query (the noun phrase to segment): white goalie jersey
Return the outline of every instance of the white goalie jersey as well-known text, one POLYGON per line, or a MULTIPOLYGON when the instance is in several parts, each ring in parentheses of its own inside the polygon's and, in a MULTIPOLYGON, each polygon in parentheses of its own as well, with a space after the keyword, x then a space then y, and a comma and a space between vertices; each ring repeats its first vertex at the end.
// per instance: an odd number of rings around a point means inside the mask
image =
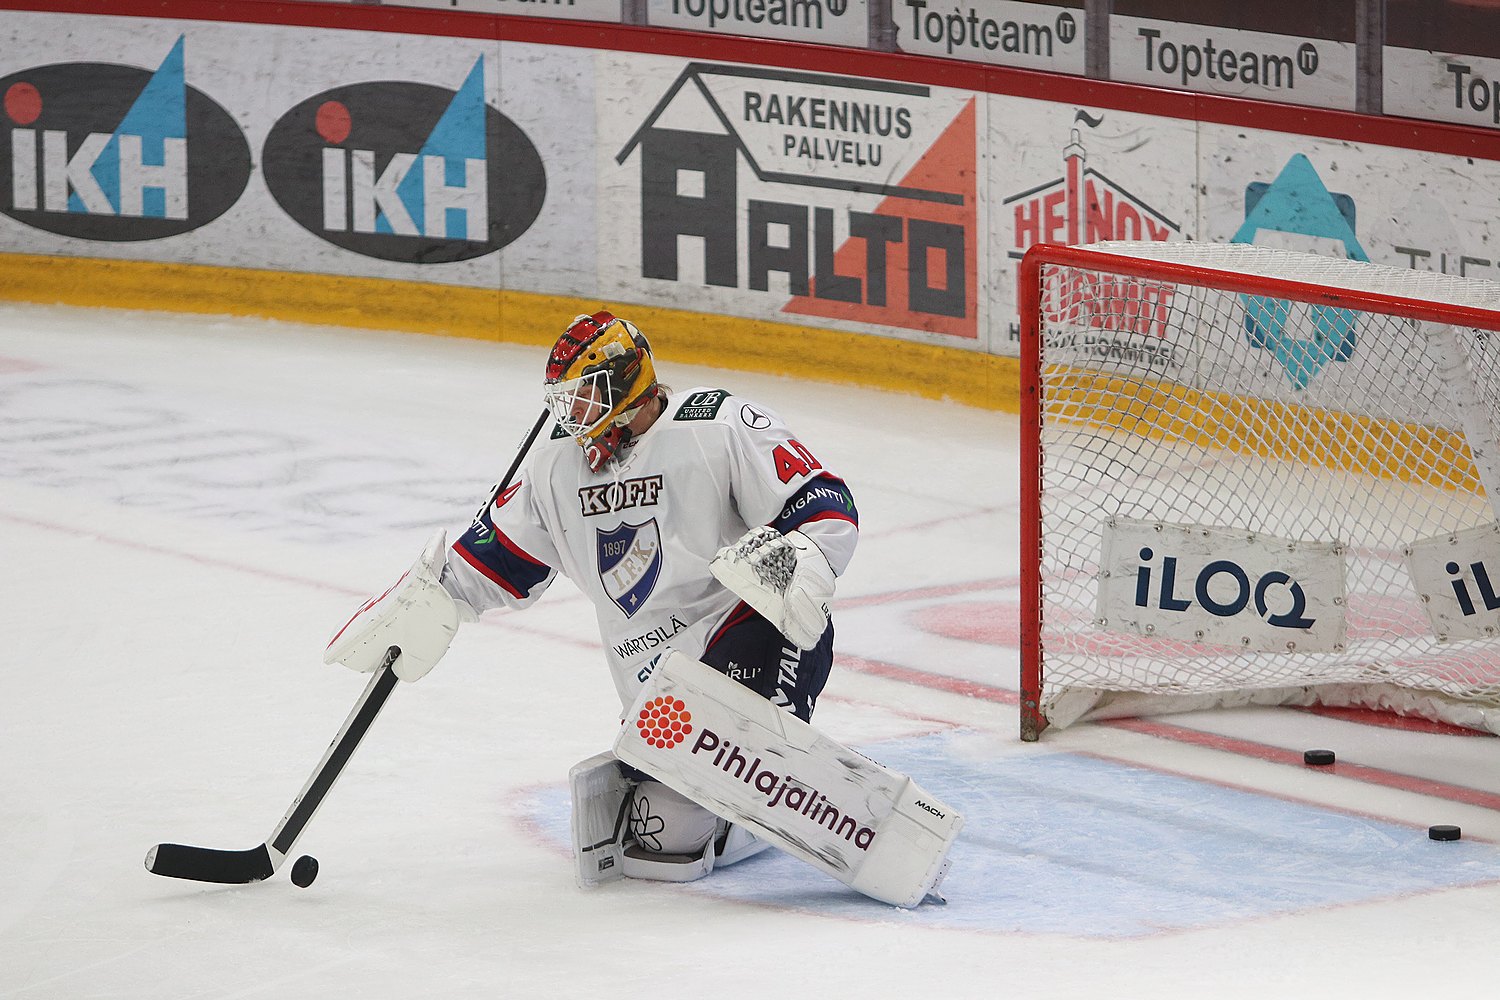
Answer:
POLYGON ((628 706, 649 677, 654 663, 669 647, 697 659, 741 601, 711 575, 708 564, 720 548, 738 540, 751 526, 768 525, 786 533, 796 528, 815 542, 837 575, 849 564, 857 538, 857 514, 849 488, 805 447, 775 413, 721 389, 699 387, 671 395, 660 418, 600 472, 591 472, 576 441, 558 431, 532 451, 512 485, 493 501, 449 550, 442 586, 479 611, 503 606, 522 608, 535 601, 561 571, 591 598, 621 705, 628 706))

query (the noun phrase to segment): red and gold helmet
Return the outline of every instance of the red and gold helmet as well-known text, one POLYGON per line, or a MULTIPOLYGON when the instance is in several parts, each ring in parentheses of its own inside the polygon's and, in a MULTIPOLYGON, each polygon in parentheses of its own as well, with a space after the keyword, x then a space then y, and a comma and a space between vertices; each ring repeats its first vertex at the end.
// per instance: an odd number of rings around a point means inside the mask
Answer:
POLYGON ((658 387, 648 342, 634 325, 605 311, 577 316, 555 344, 548 358, 544 390, 547 404, 562 430, 576 438, 588 456, 591 468, 596 470, 622 446, 627 436, 624 426, 634 417, 637 409, 656 394, 658 387))

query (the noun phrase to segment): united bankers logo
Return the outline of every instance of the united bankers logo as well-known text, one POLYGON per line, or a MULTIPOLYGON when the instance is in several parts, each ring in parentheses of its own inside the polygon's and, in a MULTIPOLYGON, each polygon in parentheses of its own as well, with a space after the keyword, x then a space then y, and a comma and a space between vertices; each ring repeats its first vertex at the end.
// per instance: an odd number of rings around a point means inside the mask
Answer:
POLYGON ((657 522, 653 519, 641 524, 624 523, 610 531, 597 530, 599 576, 606 592, 628 617, 632 617, 641 607, 654 589, 662 568, 661 542, 657 522))
POLYGON ((117 242, 159 239, 193 230, 218 218, 233 205, 245 188, 251 171, 249 145, 228 111, 185 82, 184 40, 180 37, 155 72, 130 66, 98 63, 55 64, 23 70, 0 80, 0 211, 21 223, 63 236, 117 242))
POLYGON ((292 108, 273 126, 264 146, 263 170, 269 190, 283 209, 304 228, 336 246, 374 258, 424 264, 460 261, 494 253, 523 235, 539 215, 546 193, 545 170, 536 148, 519 127, 484 102, 484 59, 480 57, 457 92, 433 85, 386 81, 347 85, 315 95, 292 108))
POLYGON ((1060 243, 1070 245, 1108 240, 1142 240, 1163 241, 1181 236, 1181 227, 1088 163, 1079 123, 1090 129, 1098 128, 1105 120, 1078 109, 1069 142, 1062 151, 1063 175, 1004 199, 1003 204, 1013 211, 1013 244, 1007 255, 1018 260, 1036 243, 1060 243))

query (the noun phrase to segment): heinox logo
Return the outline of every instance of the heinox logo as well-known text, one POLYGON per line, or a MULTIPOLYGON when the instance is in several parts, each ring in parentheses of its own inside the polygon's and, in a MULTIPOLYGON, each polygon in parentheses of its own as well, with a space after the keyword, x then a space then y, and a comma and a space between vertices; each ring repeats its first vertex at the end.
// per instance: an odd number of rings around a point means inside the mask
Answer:
POLYGON ((185 82, 184 38, 180 36, 155 72, 129 66, 99 63, 54 64, 22 70, 0 80, 0 211, 22 223, 56 234, 98 241, 138 241, 164 238, 196 229, 218 218, 236 202, 248 182, 251 171, 249 145, 229 112, 185 82))
POLYGON ((1005 198, 1002 203, 1013 211, 1013 246, 1007 256, 1018 261, 1032 245, 1044 242, 1075 244, 1111 240, 1140 240, 1163 241, 1181 237, 1181 226, 1089 164, 1078 123, 1095 130, 1105 121, 1077 108, 1068 144, 1062 149, 1063 175, 1005 198))
POLYGON ((381 81, 342 86, 311 97, 289 110, 271 129, 263 149, 263 171, 272 196, 295 221, 327 242, 366 256, 422 264, 458 261, 483 256, 505 247, 527 231, 540 212, 546 191, 545 171, 538 152, 522 130, 484 102, 484 58, 478 58, 458 91, 413 82, 381 81))

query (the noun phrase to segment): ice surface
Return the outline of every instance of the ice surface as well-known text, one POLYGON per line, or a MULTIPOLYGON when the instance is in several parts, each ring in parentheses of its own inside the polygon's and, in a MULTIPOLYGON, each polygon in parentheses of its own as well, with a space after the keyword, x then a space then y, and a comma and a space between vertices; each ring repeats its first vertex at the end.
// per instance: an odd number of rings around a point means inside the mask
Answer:
POLYGON ((659 363, 670 384, 720 384, 781 411, 810 448, 850 482, 860 505, 863 541, 837 598, 840 659, 816 718, 827 732, 916 777, 968 816, 942 906, 902 911, 870 902, 784 855, 767 854, 687 887, 626 882, 587 892, 575 888, 566 849, 566 770, 611 743, 618 711, 586 601, 563 580, 533 609, 466 626, 444 663, 419 684, 400 687, 296 850, 322 861, 315 885, 205 886, 150 876, 140 859, 159 840, 235 849, 258 845, 285 811, 365 682, 319 660, 323 644, 356 604, 404 571, 434 527, 462 528, 540 411, 540 352, 515 346, 180 316, 0 305, 0 634, 5 638, 0 738, 0 998, 757 997, 1380 997, 1489 988, 1500 915, 1500 782, 1495 742, 1286 710, 1250 710, 1076 728, 1025 746, 1016 740, 1016 418, 891 394, 659 363), (1339 751, 1333 772, 1287 763, 1310 745, 1339 751), (1460 823, 1462 842, 1429 842, 1427 825, 1460 823))

